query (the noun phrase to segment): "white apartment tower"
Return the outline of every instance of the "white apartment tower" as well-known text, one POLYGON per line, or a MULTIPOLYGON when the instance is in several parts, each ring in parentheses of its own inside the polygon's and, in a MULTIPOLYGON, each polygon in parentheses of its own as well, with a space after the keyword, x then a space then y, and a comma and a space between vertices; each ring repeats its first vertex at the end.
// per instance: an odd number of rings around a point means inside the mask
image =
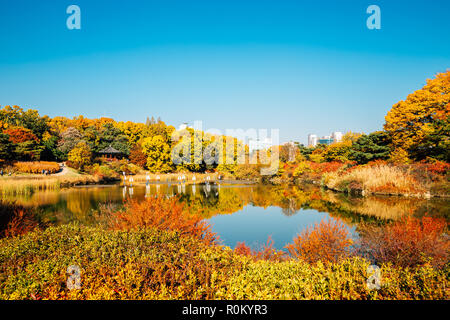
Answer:
POLYGON ((343 137, 343 133, 341 132, 334 132, 331 134, 331 138, 332 138, 334 143, 339 142, 341 142, 343 137))
POLYGON ((315 147, 317 144, 318 140, 318 136, 314 134, 309 134, 308 137, 308 146, 311 147, 315 147))

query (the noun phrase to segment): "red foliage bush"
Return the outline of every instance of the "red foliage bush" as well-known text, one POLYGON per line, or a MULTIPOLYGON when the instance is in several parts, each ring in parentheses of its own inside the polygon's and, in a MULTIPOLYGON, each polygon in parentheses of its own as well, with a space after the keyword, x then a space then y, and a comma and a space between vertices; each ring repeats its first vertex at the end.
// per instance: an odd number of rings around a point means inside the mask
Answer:
POLYGON ((261 249, 257 250, 253 250, 248 246, 247 246, 245 242, 238 242, 234 250, 235 253, 249 257, 251 257, 255 260, 279 261, 283 261, 286 257, 286 253, 280 250, 273 248, 274 242, 270 235, 267 240, 266 244, 263 245, 261 249))
POLYGON ((336 262, 350 255, 352 240, 345 224, 341 221, 337 219, 326 220, 322 220, 319 224, 315 224, 313 228, 308 228, 294 238, 294 243, 286 245, 286 247, 292 257, 303 260, 309 263, 315 263, 319 261, 326 262, 336 262))
POLYGON ((426 170, 431 173, 439 175, 443 175, 447 174, 450 170, 450 164, 445 162, 439 161, 436 162, 431 164, 429 164, 426 169, 426 170))
POLYGON ((389 163, 385 160, 378 159, 378 160, 371 161, 366 164, 366 166, 372 167, 383 166, 388 164, 389 163))
POLYGON ((335 161, 330 161, 332 162, 328 162, 320 163, 310 162, 310 166, 311 168, 315 173, 322 174, 326 173, 335 172, 342 168, 344 166, 348 164, 346 163, 335 161))
POLYGON ((125 204, 124 209, 111 212, 107 212, 110 218, 109 224, 113 229, 122 230, 145 228, 149 227, 164 230, 178 231, 182 235, 190 235, 211 244, 215 243, 217 239, 217 235, 210 231, 210 226, 204 222, 202 218, 197 215, 191 213, 188 207, 176 198, 155 197, 148 197, 145 201, 139 202, 135 200, 131 200, 125 204))
POLYGON ((408 267, 412 267, 429 262, 435 267, 441 267, 449 262, 450 239, 445 233, 447 229, 447 224, 444 218, 429 217, 417 218, 409 216, 383 227, 378 227, 363 225, 360 226, 361 241, 361 251, 370 258, 376 260, 377 263, 385 263, 390 262, 397 266, 408 267))

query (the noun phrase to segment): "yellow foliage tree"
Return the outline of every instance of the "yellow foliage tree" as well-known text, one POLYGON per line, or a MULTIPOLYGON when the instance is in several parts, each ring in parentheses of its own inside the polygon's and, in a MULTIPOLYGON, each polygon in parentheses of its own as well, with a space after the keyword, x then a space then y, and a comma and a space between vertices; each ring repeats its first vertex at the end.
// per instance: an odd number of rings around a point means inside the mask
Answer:
POLYGON ((91 164, 92 154, 90 147, 84 141, 80 141, 69 153, 68 156, 68 160, 71 164, 72 165, 78 169, 82 169, 86 166, 90 164, 91 164))
MULTIPOLYGON (((412 157, 417 158, 420 150, 425 148, 431 151, 435 146, 426 142, 427 138, 431 136, 434 137, 435 144, 440 144, 443 139, 448 139, 448 132, 442 134, 436 139, 436 132, 448 127, 448 123, 450 118, 450 69, 446 72, 437 74, 435 79, 427 80, 427 84, 421 89, 416 91, 408 96, 406 100, 396 103, 388 113, 385 119, 384 129, 391 135, 394 149, 401 149, 409 153, 412 157), (438 122, 442 122, 437 125, 438 122)), ((395 155, 403 153, 402 151, 398 151, 395 155)))
POLYGON ((150 172, 159 173, 163 173, 170 172, 174 169, 173 164, 171 158, 171 149, 170 145, 162 136, 156 135, 157 136, 149 137, 144 139, 142 145, 142 149, 144 153, 147 157, 147 166, 150 172))

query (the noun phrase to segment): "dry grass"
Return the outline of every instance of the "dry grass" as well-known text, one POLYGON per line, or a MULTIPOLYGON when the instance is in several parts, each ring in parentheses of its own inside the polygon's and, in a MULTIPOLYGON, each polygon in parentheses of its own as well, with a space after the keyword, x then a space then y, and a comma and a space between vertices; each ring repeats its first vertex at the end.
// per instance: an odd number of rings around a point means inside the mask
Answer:
POLYGON ((55 176, 51 177, 47 176, 38 176, 16 177, 10 177, 0 178, 0 195, 20 195, 31 194, 36 191, 41 190, 57 190, 63 187, 76 185, 80 185, 94 183, 98 183, 99 179, 96 177, 88 175, 80 175, 76 176, 55 176))
POLYGON ((24 173, 42 173, 42 171, 47 171, 52 174, 57 172, 60 171, 60 166, 58 163, 54 162, 48 162, 44 161, 40 162, 36 161, 37 162, 18 162, 14 163, 14 168, 18 171, 24 173))
POLYGON ((359 167, 353 170, 342 173, 330 173, 325 176, 325 183, 328 188, 340 191, 353 191, 358 190, 364 193, 395 194, 399 194, 418 195, 426 192, 426 188, 412 177, 408 172, 396 167, 385 165, 379 165, 375 166, 365 166, 359 167))

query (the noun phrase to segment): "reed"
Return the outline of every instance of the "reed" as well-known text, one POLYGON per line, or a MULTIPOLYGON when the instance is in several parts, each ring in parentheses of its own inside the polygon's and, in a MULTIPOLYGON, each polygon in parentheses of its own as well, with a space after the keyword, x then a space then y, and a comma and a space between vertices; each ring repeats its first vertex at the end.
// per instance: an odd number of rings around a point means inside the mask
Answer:
POLYGON ((81 175, 79 176, 61 176, 53 177, 33 176, 25 178, 18 178, 14 177, 2 178, 0 180, 0 193, 2 196, 13 195, 28 195, 40 190, 58 190, 61 188, 70 186, 97 183, 101 180, 97 177, 88 175, 81 175))
POLYGON ((55 162, 37 161, 35 162, 18 162, 14 163, 14 168, 18 171, 24 173, 42 173, 43 171, 47 171, 52 174, 57 172, 61 169, 59 164, 55 162))
POLYGON ((376 166, 365 166, 359 167, 353 170, 342 173, 329 173, 324 176, 324 180, 325 184, 328 188, 340 191, 348 191, 359 190, 368 193, 391 194, 405 194, 414 195, 426 193, 426 188, 409 174, 408 172, 397 167, 386 165, 378 165, 376 166))

